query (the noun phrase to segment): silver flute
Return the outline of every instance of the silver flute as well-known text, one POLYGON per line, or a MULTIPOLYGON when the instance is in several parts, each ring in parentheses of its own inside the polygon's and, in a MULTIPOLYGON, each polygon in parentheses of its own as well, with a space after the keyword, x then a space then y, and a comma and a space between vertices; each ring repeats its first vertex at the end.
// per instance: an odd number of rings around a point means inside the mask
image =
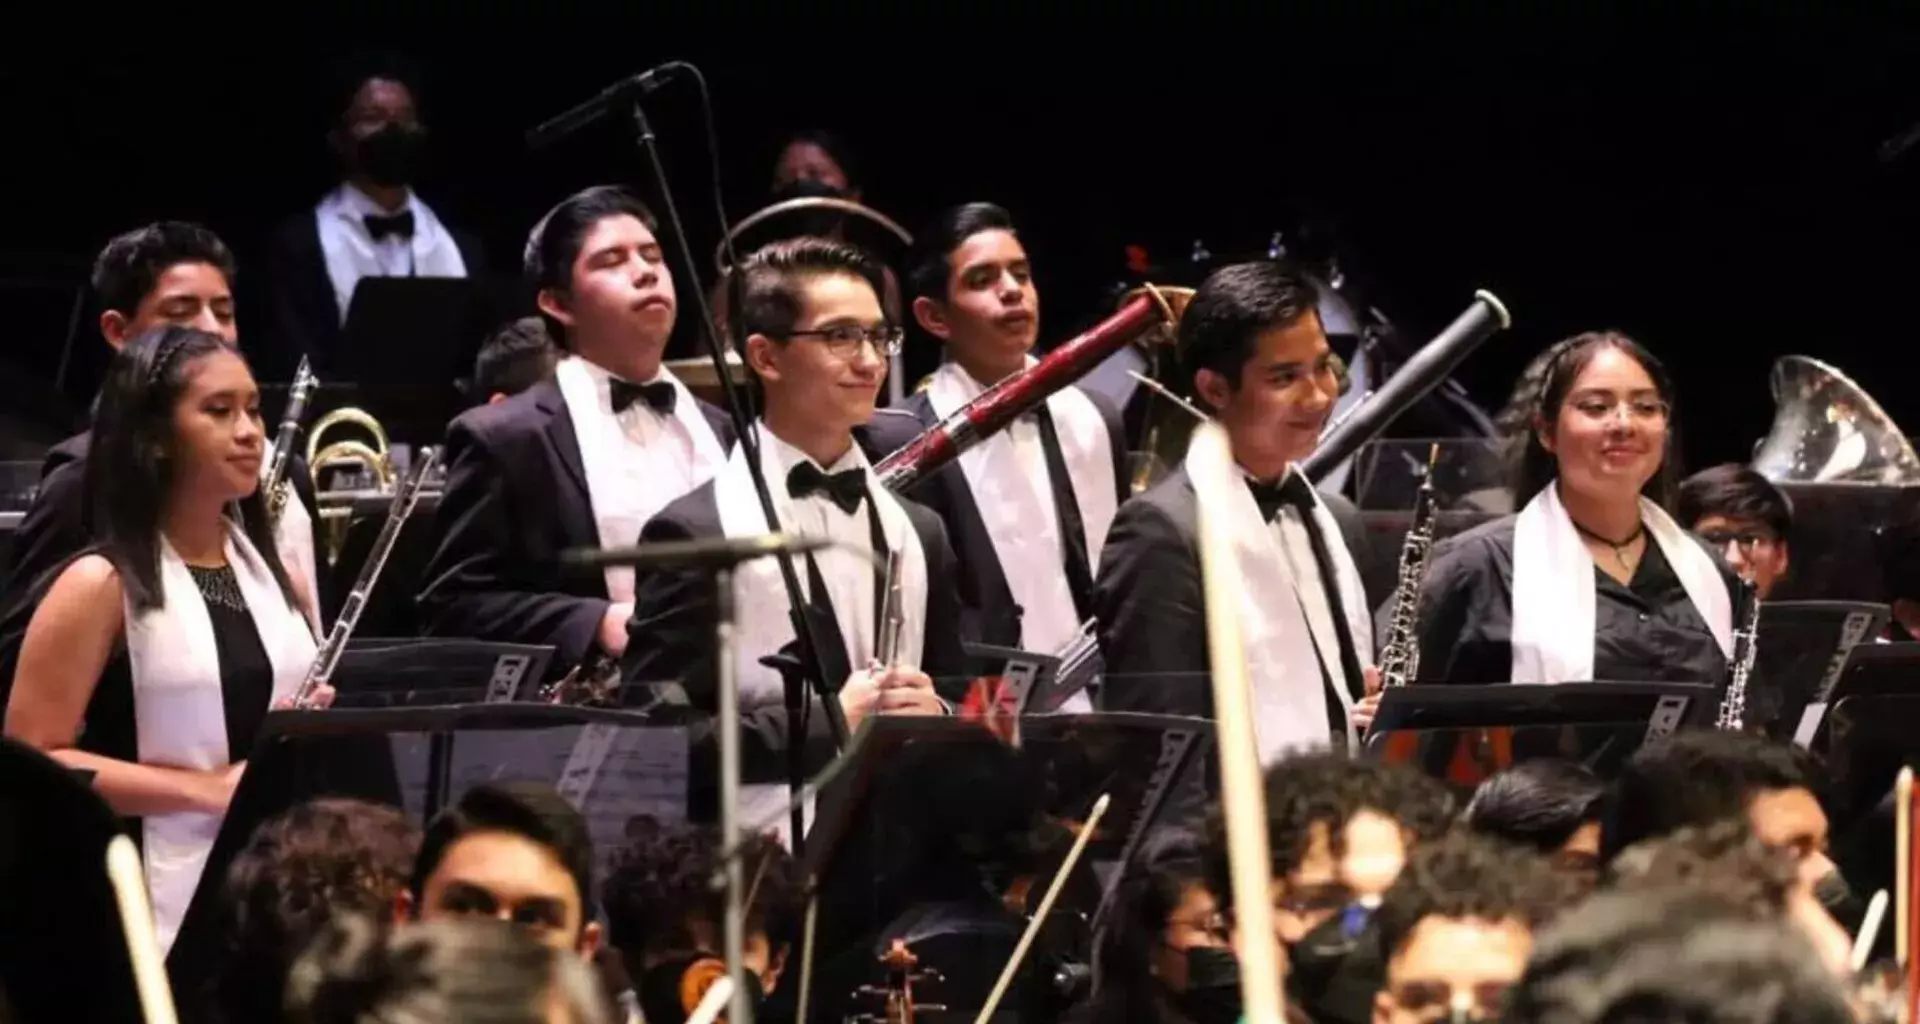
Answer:
POLYGON ((317 652, 309 671, 292 698, 294 708, 308 709, 314 707, 314 697, 320 688, 328 683, 404 524, 416 507, 425 483, 439 457, 438 448, 424 448, 418 463, 393 498, 387 518, 350 593, 345 601, 330 633, 317 652))
POLYGON ((1379 662, 1379 668, 1383 687, 1403 686, 1411 682, 1418 673, 1419 649, 1416 627, 1417 611, 1434 537, 1436 514, 1433 479, 1439 453, 1439 444, 1430 447, 1428 467, 1416 495, 1412 519, 1401 550, 1392 615, 1379 662))
POLYGON ((1756 658, 1761 610, 1761 602, 1752 581, 1744 581, 1743 591, 1748 607, 1741 626, 1733 635, 1734 652, 1727 685, 1718 713, 1716 726, 1722 730, 1743 730, 1748 680, 1756 658))
POLYGON ((874 651, 875 668, 882 670, 898 665, 900 658, 900 652, 904 637, 904 601, 903 556, 899 550, 890 550, 887 555, 884 584, 882 589, 883 601, 874 651))

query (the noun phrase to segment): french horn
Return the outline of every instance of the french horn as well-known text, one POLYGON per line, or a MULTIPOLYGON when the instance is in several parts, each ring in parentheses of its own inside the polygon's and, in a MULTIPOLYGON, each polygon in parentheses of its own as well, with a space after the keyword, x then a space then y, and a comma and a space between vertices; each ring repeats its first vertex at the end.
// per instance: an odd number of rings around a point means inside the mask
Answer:
POLYGON ((1769 379, 1776 412, 1769 433, 1756 447, 1750 467, 1773 482, 1897 484, 1920 483, 1920 458, 1904 434, 1873 398, 1838 369, 1809 357, 1796 355, 1780 358, 1774 365, 1769 379))
POLYGON ((345 467, 359 467, 381 493, 392 493, 397 479, 387 433, 377 419, 362 409, 347 407, 330 412, 317 421, 309 433, 306 457, 316 496, 317 510, 329 566, 336 564, 355 511, 352 492, 330 500, 331 493, 339 489, 326 487, 332 475, 345 467), (368 435, 366 440, 350 438, 322 444, 324 437, 342 427, 356 427, 368 435))

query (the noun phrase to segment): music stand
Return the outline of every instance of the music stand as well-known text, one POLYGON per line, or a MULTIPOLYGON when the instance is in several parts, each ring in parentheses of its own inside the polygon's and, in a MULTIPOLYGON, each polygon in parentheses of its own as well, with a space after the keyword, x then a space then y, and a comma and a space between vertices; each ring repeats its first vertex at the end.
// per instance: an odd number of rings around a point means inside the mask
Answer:
POLYGON ((536 700, 556 650, 552 646, 503 643, 464 639, 358 638, 348 641, 331 680, 337 692, 335 709, 439 706, 536 700))
MULTIPOLYGON (((1202 786, 1213 726, 1206 720, 1122 713, 1040 716, 1022 721, 1020 748, 1009 747, 977 722, 950 717, 884 716, 868 719, 848 749, 849 766, 821 793, 815 827, 805 846, 804 868, 819 888, 817 948, 839 954, 818 966, 822 1019, 840 1019, 846 995, 869 980, 874 957, 893 938, 904 938, 948 977, 929 998, 960 1011, 987 992, 1024 922, 1007 918, 1002 904, 990 897, 1024 869, 1022 851, 1008 839, 1047 829, 1046 821, 1081 821, 1101 794, 1110 795, 1110 808, 1054 911, 1086 933, 1108 894, 1106 885, 1154 828, 1186 808, 1178 793, 1202 786)), ((1035 950, 1008 1007, 1025 1005, 1035 1015, 1051 993, 1050 956, 1061 949, 1035 950)), ((1034 891, 1049 883, 1056 860, 1043 857, 1034 891)), ((1084 957, 1092 940, 1066 941, 1070 954, 1084 957)))
POLYGON ((105 850, 110 839, 124 830, 125 824, 75 773, 40 752, 15 741, 0 739, 0 921, 0 979, 15 1019, 25 1022, 142 1020, 116 898, 105 871, 105 850))
POLYGON ((1376 717, 1364 743, 1365 757, 1384 760, 1412 759, 1429 772, 1446 767, 1430 761, 1437 748, 1422 741, 1436 735, 1470 736, 1488 730, 1511 730, 1515 759, 1538 755, 1563 756, 1583 760, 1603 775, 1650 739, 1668 735, 1681 728, 1710 726, 1717 711, 1719 688, 1702 683, 1594 682, 1590 683, 1466 685, 1439 683, 1388 688, 1383 694, 1376 717), (1411 759, 1403 736, 1417 741, 1411 759))
POLYGON ((355 383, 355 401, 380 419, 394 443, 438 444, 449 421, 470 403, 458 383, 471 375, 478 347, 487 334, 512 316, 516 304, 492 281, 471 278, 365 277, 356 284, 338 344, 326 374, 355 383))
POLYGON ((548 782, 582 811, 601 863, 628 842, 629 828, 645 820, 673 823, 685 820, 689 742, 686 728, 655 725, 636 712, 536 704, 503 703, 415 708, 271 712, 265 722, 167 961, 176 993, 201 993, 213 981, 223 952, 221 888, 232 863, 260 824, 300 803, 323 797, 349 797, 397 807, 418 823, 428 822, 464 791, 477 783, 522 780, 548 782))
POLYGON ((978 663, 997 666, 984 674, 1002 680, 1002 698, 1011 699, 1016 715, 1056 711, 1072 693, 1056 694, 1060 659, 1047 655, 1008 647, 963 641, 963 648, 968 657, 978 663))
POLYGON ((1863 743, 1862 738, 1881 735, 1887 723, 1872 721, 1872 712, 1882 701, 1890 713, 1905 709, 1899 701, 1920 698, 1920 683, 1914 674, 1920 670, 1920 641, 1879 644, 1861 644, 1850 651, 1845 666, 1825 700, 1809 703, 1796 731, 1794 740, 1828 761, 1830 769, 1839 763, 1835 759, 1836 745, 1863 743), (1844 703, 1853 710, 1848 717, 1837 714, 1844 703))
POLYGON ((1762 604, 1758 647, 1746 697, 1745 725, 1760 728, 1776 739, 1789 740, 1808 705, 1823 700, 1838 679, 1854 646, 1880 634, 1891 612, 1887 605, 1847 601, 1770 601, 1762 604))

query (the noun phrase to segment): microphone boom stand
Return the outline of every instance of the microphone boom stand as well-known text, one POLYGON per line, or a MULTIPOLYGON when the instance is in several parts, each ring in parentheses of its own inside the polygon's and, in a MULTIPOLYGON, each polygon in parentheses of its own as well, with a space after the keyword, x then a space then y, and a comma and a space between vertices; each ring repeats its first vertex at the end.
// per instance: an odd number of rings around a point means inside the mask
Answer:
MULTIPOLYGON (((733 382, 703 289, 692 289, 701 322, 701 330, 755 490, 770 531, 782 528, 761 461, 759 444, 738 389, 733 382)), ((821 639, 814 635, 792 556, 783 552, 776 556, 789 604, 803 675, 812 679, 827 718, 836 749, 844 747, 849 736, 844 714, 837 701, 837 681, 824 680, 818 651, 821 639)), ((655 135, 640 99, 631 105, 640 144, 658 180, 664 207, 683 260, 697 281, 697 267, 673 198, 655 135)), ((803 680, 789 676, 786 685, 789 788, 797 792, 806 784, 804 756, 807 706, 803 680)), ((721 710, 723 743, 730 730, 737 740, 737 695, 727 696, 730 683, 723 681, 721 710)), ((804 806, 796 802, 791 815, 791 848, 796 860, 803 855, 804 806)), ((736 297, 740 288, 738 261, 729 241, 729 294, 736 297)), ((738 301, 733 301, 728 331, 739 341, 738 301)), ((732 802, 738 793, 727 794, 723 775, 723 818, 734 813, 732 802)), ((735 1012, 745 1003, 744 989, 736 977, 735 1012)), ((723 844, 731 844, 734 838, 723 823, 723 844)), ((730 965, 737 965, 735 947, 727 949, 730 965)), ((730 572, 725 602, 731 607, 730 572)), ((728 878, 737 882, 737 863, 728 878)), ((746 1018, 734 1015, 730 1020, 741 1024, 746 1018)), ((736 922, 728 917, 729 930, 736 922)))

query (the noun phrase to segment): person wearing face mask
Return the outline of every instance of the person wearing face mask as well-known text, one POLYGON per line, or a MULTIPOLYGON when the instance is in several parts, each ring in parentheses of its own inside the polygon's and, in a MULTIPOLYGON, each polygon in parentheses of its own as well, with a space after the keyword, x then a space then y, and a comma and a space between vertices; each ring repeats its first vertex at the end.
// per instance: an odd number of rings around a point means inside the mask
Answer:
POLYGON ((275 232, 269 253, 275 352, 266 372, 289 375, 303 354, 323 377, 335 350, 358 281, 368 277, 478 278, 484 272, 483 255, 476 239, 450 228, 413 190, 425 163, 428 133, 420 115, 415 80, 393 60, 351 61, 337 83, 327 140, 343 179, 310 210, 285 221, 275 232))
MULTIPOLYGON (((610 936, 635 986, 638 1006, 648 1024, 680 1024, 726 969, 723 952, 725 895, 709 883, 721 866, 719 832, 710 826, 670 825, 648 829, 616 856, 601 893, 610 936)), ((764 838, 741 851, 750 902, 745 908, 744 958, 756 1019, 766 998, 778 989, 786 966, 802 904, 795 864, 787 851, 771 838, 764 838)))
POLYGON ((1675 492, 1674 394, 1660 361, 1635 341, 1617 332, 1593 332, 1564 342, 1545 369, 1528 432, 1516 439, 1512 492, 1521 512, 1482 525, 1445 542, 1436 550, 1419 599, 1416 628, 1420 659, 1417 682, 1524 683, 1612 680, 1724 683, 1728 675, 1735 623, 1741 620, 1746 601, 1740 580, 1714 552, 1675 522, 1666 509, 1675 492))
POLYGON ((1430 1024, 1441 1021, 1497 1021, 1505 990, 1521 977, 1531 950, 1534 931, 1561 909, 1572 888, 1534 852, 1460 832, 1416 850, 1374 915, 1384 962, 1384 978, 1373 1004, 1372 1024, 1430 1024))
MULTIPOLYGON (((1377 931, 1369 926, 1372 915, 1414 851, 1446 833, 1455 813, 1452 796, 1441 784, 1402 766, 1354 760, 1334 752, 1287 757, 1268 771, 1265 787, 1276 936, 1288 958, 1287 993, 1316 1021, 1326 1024, 1366 1024, 1383 969, 1377 931)), ((1224 820, 1217 812, 1207 819, 1201 847, 1210 888, 1224 906, 1232 905, 1224 820)))

